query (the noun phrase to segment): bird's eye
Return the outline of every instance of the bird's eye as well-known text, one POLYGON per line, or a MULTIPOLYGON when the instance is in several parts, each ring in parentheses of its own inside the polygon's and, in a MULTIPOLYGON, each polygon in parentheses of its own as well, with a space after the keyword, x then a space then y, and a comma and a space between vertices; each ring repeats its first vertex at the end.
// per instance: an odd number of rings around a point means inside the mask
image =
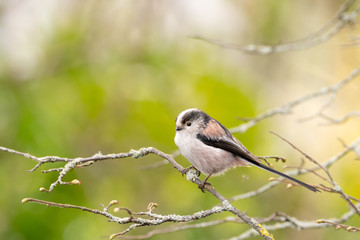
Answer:
POLYGON ((189 121, 187 122, 186 123, 187 126, 191 126, 192 123, 189 121))

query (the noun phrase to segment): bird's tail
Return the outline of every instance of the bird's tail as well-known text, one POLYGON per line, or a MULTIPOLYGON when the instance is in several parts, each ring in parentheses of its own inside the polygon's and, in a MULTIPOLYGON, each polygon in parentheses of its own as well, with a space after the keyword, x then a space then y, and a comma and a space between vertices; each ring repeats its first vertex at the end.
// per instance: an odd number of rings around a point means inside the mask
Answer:
POLYGON ((276 174, 280 176, 288 179, 303 186, 308 189, 314 192, 320 192, 318 189, 312 186, 292 177, 287 175, 272 168, 268 166, 263 164, 256 161, 250 161, 248 162, 255 166, 263 169, 276 174))

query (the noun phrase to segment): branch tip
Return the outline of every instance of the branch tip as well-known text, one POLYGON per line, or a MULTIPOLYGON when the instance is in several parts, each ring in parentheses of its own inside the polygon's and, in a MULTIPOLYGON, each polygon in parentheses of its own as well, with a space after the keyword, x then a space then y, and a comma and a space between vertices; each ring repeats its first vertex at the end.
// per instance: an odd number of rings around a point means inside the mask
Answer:
POLYGON ((153 212, 154 209, 158 207, 158 203, 150 202, 147 207, 147 209, 150 211, 148 212, 153 212))
POLYGON ((110 202, 110 206, 111 205, 119 204, 119 201, 117 200, 113 200, 110 202))
POLYGON ((111 240, 117 237, 118 235, 118 233, 110 235, 109 239, 111 240))
POLYGON ((76 184, 80 185, 81 183, 82 182, 77 179, 75 179, 71 181, 71 184, 76 184))

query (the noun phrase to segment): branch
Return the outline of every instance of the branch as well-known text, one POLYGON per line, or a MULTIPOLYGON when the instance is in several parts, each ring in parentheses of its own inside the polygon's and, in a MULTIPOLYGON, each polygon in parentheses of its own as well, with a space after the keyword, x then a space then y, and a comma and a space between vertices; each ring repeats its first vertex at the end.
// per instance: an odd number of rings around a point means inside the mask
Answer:
POLYGON ((276 133, 272 131, 270 132, 275 135, 287 143, 292 147, 299 152, 304 156, 310 161, 318 166, 318 168, 323 170, 327 175, 329 179, 333 185, 334 187, 335 185, 335 183, 327 168, 326 168, 323 166, 317 161, 297 147, 292 143, 288 140, 276 133))
MULTIPOLYGON (((346 156, 348 153, 353 152, 357 153, 356 152, 359 147, 360 143, 360 136, 342 151, 336 155, 332 157, 323 163, 321 163, 321 166, 325 168, 329 168, 338 161, 346 156)), ((241 194, 229 198, 229 201, 234 201, 241 200, 252 197, 256 196, 267 191, 281 183, 276 181, 272 181, 255 190, 251 191, 241 194)), ((305 174, 310 172, 319 170, 321 168, 318 166, 315 167, 310 169, 304 169, 304 168, 283 172, 286 174, 290 176, 295 176, 305 174)))
POLYGON ((41 171, 43 173, 47 173, 57 171, 60 173, 56 181, 52 183, 48 190, 41 186, 40 191, 51 192, 58 184, 65 185, 80 184, 79 180, 75 179, 69 182, 64 182, 63 179, 66 174, 71 170, 75 168, 79 168, 84 167, 91 165, 96 162, 114 159, 126 158, 130 157, 135 158, 139 158, 148 154, 153 153, 162 157, 171 162, 175 168, 179 169, 183 169, 173 158, 169 158, 170 156, 156 149, 151 147, 147 148, 143 148, 137 151, 135 150, 131 150, 127 153, 111 154, 103 155, 100 151, 91 157, 81 158, 74 158, 74 159, 55 156, 37 157, 28 153, 25 153, 4 147, 0 147, 0 151, 3 151, 29 158, 38 162, 35 167, 27 172, 32 172, 38 169, 42 165, 47 163, 62 162, 66 162, 64 167, 55 168, 41 171))
MULTIPOLYGON (((234 217, 226 217, 228 218, 221 219, 205 222, 193 224, 184 224, 178 225, 174 227, 159 229, 151 231, 143 235, 124 236, 123 238, 126 239, 147 239, 153 236, 161 234, 177 232, 177 231, 181 231, 189 229, 194 229, 205 228, 215 226, 222 224, 231 222, 232 223, 239 223, 244 224, 244 223, 241 219, 234 217)), ((257 222, 264 223, 273 221, 277 221, 281 220, 277 213, 274 213, 268 217, 262 218, 256 218, 257 222)))
POLYGON ((317 161, 307 154, 301 150, 289 141, 283 137, 277 134, 278 133, 271 132, 280 138, 291 146, 298 151, 303 155, 309 160, 315 164, 316 164, 318 168, 323 170, 327 175, 333 186, 333 192, 335 192, 339 193, 342 198, 349 204, 349 206, 353 208, 360 217, 360 210, 354 205, 350 199, 349 195, 345 194, 342 189, 334 180, 329 172, 327 168, 326 168, 317 161))
POLYGON ((315 114, 313 116, 321 115, 322 112, 328 107, 329 107, 332 100, 339 90, 341 89, 357 77, 360 73, 360 66, 356 67, 345 79, 338 83, 328 87, 325 87, 317 91, 301 97, 279 107, 274 108, 264 112, 253 118, 249 118, 247 122, 240 125, 229 130, 233 133, 237 132, 242 133, 246 132, 250 128, 254 126, 259 122, 268 118, 272 117, 276 115, 283 115, 290 114, 293 109, 298 106, 310 100, 330 94, 330 97, 327 103, 315 114))
MULTIPOLYGON (((51 184, 49 189, 40 188, 40 191, 50 192, 59 184, 80 184, 80 181, 76 179, 70 182, 63 182, 62 179, 70 170, 76 167, 84 167, 89 165, 87 164, 106 160, 131 157, 134 158, 139 158, 151 153, 159 156, 168 161, 181 173, 183 173, 184 168, 176 162, 172 156, 152 147, 142 148, 139 150, 131 150, 127 153, 112 154, 104 155, 98 153, 91 157, 74 159, 57 157, 56 156, 39 158, 32 155, 7 148, 1 146, 0 150, 27 157, 39 162, 31 171, 35 171, 40 165, 50 162, 66 162, 65 166, 56 170, 59 170, 59 175, 57 180, 51 184)), ((115 237, 124 234, 137 227, 148 225, 156 225, 166 222, 176 220, 168 216, 162 218, 161 215, 156 215, 145 214, 151 217, 161 218, 162 220, 157 224, 149 220, 145 220, 137 218, 133 219, 132 215, 126 219, 122 218, 117 218, 105 211, 101 211, 94 209, 67 204, 55 203, 31 198, 27 198, 22 201, 25 202, 34 202, 50 206, 66 208, 74 208, 105 216, 111 221, 123 224, 128 223, 134 223, 128 229, 111 237, 115 237)), ((240 218, 262 236, 266 240, 272 240, 272 235, 257 221, 236 208, 223 196, 210 185, 206 185, 205 189, 218 199, 222 204, 222 208, 214 207, 213 209, 200 212, 202 213, 210 211, 211 214, 226 211, 232 213, 240 218)), ((199 186, 202 183, 199 179, 195 171, 189 171, 186 178, 199 186)), ((185 219, 195 220, 207 215, 201 215, 200 213, 196 213, 190 216, 186 216, 170 215, 173 216, 177 216, 178 221, 186 221, 185 219)), ((56 169, 51 169, 43 172, 47 173, 56 169)))
POLYGON ((355 111, 347 114, 343 117, 339 119, 336 119, 329 116, 323 113, 319 114, 319 116, 327 120, 329 122, 326 124, 326 123, 322 125, 325 125, 336 124, 340 124, 344 123, 350 119, 356 117, 360 117, 360 111, 355 111))
POLYGON ((359 228, 352 226, 346 225, 331 221, 327 220, 318 220, 317 223, 326 223, 334 226, 337 230, 339 229, 343 229, 350 232, 356 232, 360 231, 360 228, 359 228))
MULTIPOLYGON (((118 200, 112 200, 106 208, 105 206, 103 211, 70 204, 64 204, 47 201, 31 198, 26 198, 22 200, 23 203, 32 202, 52 207, 76 209, 104 216, 109 219, 110 222, 115 222, 121 224, 132 224, 129 228, 119 233, 110 235, 110 239, 123 235, 138 227, 145 226, 151 226, 160 225, 167 222, 184 223, 204 218, 211 215, 220 213, 227 210, 226 204, 222 206, 216 206, 209 210, 197 212, 191 215, 177 215, 173 214, 167 215, 154 214, 150 208, 148 212, 133 212, 127 208, 115 208, 118 209, 124 210, 130 215, 127 217, 118 217, 111 214, 108 211, 111 206, 118 204, 118 200), (139 217, 144 215, 150 218, 139 217)), ((323 228, 332 225, 345 229, 348 231, 353 232, 358 231, 359 228, 340 224, 348 220, 353 216, 355 212, 354 210, 350 210, 340 218, 336 219, 324 219, 312 221, 302 221, 282 213, 275 213, 266 218, 258 218, 256 221, 264 223, 274 221, 281 222, 274 225, 267 225, 266 228, 273 230, 288 228, 305 229, 323 228)), ((237 218, 231 217, 227 218, 203 223, 187 225, 182 225, 175 227, 166 229, 151 231, 145 235, 141 235, 124 237, 126 239, 144 239, 155 235, 183 230, 193 228, 208 227, 228 222, 245 223, 237 218)), ((236 237, 231 239, 245 239, 258 234, 253 228, 236 237)), ((257 224, 262 228, 263 234, 268 233, 260 223, 257 224)), ((360 207, 360 203, 358 203, 356 207, 360 207)), ((273 239, 270 235, 269 239, 273 239)))
MULTIPOLYGON (((272 237, 262 225, 255 220, 248 217, 243 213, 232 206, 229 202, 225 201, 223 202, 223 206, 216 206, 208 210, 202 211, 197 212, 191 215, 175 215, 177 214, 164 215, 156 214, 152 212, 153 208, 150 208, 148 212, 140 212, 136 213, 127 208, 115 208, 114 211, 118 213, 118 210, 125 210, 129 215, 129 217, 118 217, 111 214, 108 211, 111 206, 118 204, 118 200, 112 200, 106 208, 102 204, 103 211, 97 209, 93 209, 81 206, 74 205, 70 204, 65 204, 47 201, 31 198, 23 198, 22 203, 32 202, 48 206, 49 207, 67 208, 80 210, 88 212, 95 214, 101 215, 109 219, 110 222, 115 222, 121 224, 133 224, 128 228, 120 233, 112 234, 110 237, 110 239, 123 235, 134 229, 138 227, 154 225, 159 225, 168 222, 174 222, 178 223, 183 222, 188 222, 204 218, 214 214, 217 214, 226 211, 231 212, 238 216, 241 216, 242 222, 247 222, 249 220, 252 224, 256 224, 256 228, 258 228, 262 237, 269 240, 273 239, 272 237), (144 215, 150 217, 148 218, 137 217, 144 215)), ((233 222, 237 220, 232 219, 233 222)))
MULTIPOLYGON (((352 209, 347 212, 343 214, 340 218, 320 219, 308 221, 300 220, 294 217, 288 215, 284 213, 276 212, 268 217, 255 219, 261 223, 276 222, 276 224, 272 225, 266 225, 267 229, 275 230, 289 228, 294 228, 299 230, 308 229, 313 229, 326 228, 332 226, 336 227, 338 229, 343 229, 350 232, 356 232, 360 229, 357 227, 341 224, 349 220, 355 215, 355 211, 352 209)), ((147 239, 156 235, 175 232, 190 229, 206 228, 230 222, 243 224, 244 222, 237 218, 233 217, 227 217, 227 218, 205 222, 194 224, 183 224, 173 227, 154 230, 150 231, 143 235, 124 236, 123 239, 147 239)), ((236 237, 230 239, 244 239, 248 238, 252 236, 256 236, 257 233, 251 229, 236 237)), ((356 207, 360 207, 360 203, 358 203, 356 207)))
MULTIPOLYGON (((293 228, 298 230, 311 229, 315 229, 324 228, 335 225, 341 225, 340 223, 347 221, 355 214, 355 210, 352 209, 347 212, 343 214, 340 218, 324 219, 309 221, 303 221, 291 216, 282 213, 278 213, 282 218, 276 223, 272 225, 263 225, 269 230, 278 230, 288 228, 293 228)), ((231 238, 231 240, 241 240, 249 238, 253 236, 256 236, 256 232, 253 231, 253 229, 249 229, 249 230, 236 237, 231 238)), ((353 232, 357 231, 357 227, 348 226, 347 231, 353 232)), ((355 206, 360 209, 360 202, 355 206)))
POLYGON ((328 41, 338 34, 343 28, 353 23, 358 16, 360 12, 360 7, 358 6, 353 11, 349 11, 350 8, 354 7, 356 0, 350 0, 343 5, 337 15, 321 28, 317 31, 313 33, 302 39, 292 42, 276 45, 258 45, 254 44, 246 45, 241 45, 225 43, 214 39, 212 39, 199 35, 190 36, 191 38, 201 40, 214 45, 227 49, 231 49, 243 52, 248 54, 259 55, 267 55, 291 51, 297 51, 307 49, 321 44, 328 41))
POLYGON ((207 217, 211 215, 220 213, 226 211, 224 207, 216 206, 211 209, 203 211, 197 212, 191 215, 174 215, 176 214, 165 215, 155 214, 150 210, 146 212, 142 212, 136 213, 127 208, 116 208, 114 212, 118 212, 118 210, 125 210, 129 215, 129 217, 118 217, 113 215, 108 212, 110 206, 111 207, 119 202, 116 200, 111 201, 107 207, 102 207, 105 209, 102 211, 97 209, 93 209, 81 206, 74 205, 70 204, 65 204, 47 201, 31 198, 26 198, 21 201, 24 203, 28 202, 32 202, 48 206, 49 207, 67 208, 80 210, 88 212, 95 214, 101 215, 109 219, 110 222, 115 222, 121 224, 127 224, 132 223, 132 225, 126 230, 120 233, 111 235, 110 240, 117 236, 122 235, 137 227, 143 226, 158 225, 168 222, 188 222, 207 217), (150 218, 145 218, 139 217, 144 215, 150 218))

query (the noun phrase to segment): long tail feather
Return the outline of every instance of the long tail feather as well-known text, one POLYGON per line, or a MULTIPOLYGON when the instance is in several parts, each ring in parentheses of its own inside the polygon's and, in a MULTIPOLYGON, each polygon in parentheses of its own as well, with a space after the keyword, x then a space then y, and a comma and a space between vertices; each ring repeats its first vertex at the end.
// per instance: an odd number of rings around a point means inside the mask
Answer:
POLYGON ((259 163, 255 161, 248 161, 253 165, 263 169, 276 174, 280 176, 288 179, 303 186, 308 189, 314 192, 320 192, 319 190, 314 187, 307 184, 299 180, 287 175, 272 168, 271 168, 268 166, 261 163, 259 163))

